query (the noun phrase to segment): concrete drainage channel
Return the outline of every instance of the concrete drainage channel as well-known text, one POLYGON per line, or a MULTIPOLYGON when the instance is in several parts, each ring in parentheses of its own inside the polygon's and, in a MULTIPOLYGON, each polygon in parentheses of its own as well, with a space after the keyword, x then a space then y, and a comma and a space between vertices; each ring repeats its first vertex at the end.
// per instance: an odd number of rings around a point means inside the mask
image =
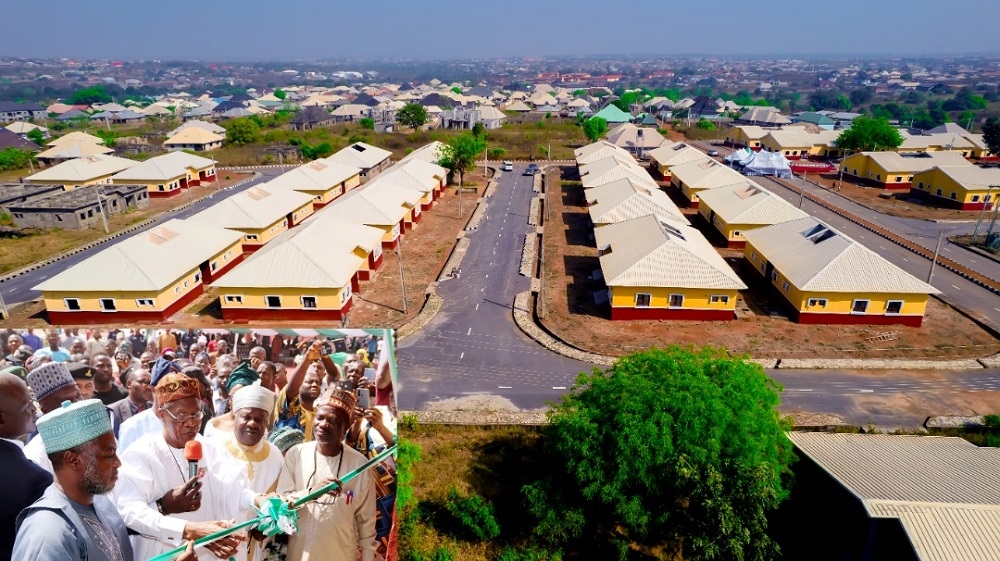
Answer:
MULTIPOLYGON (((156 222, 160 218, 156 217, 136 224, 126 229, 57 255, 45 260, 14 271, 0 278, 0 284, 40 268, 57 262, 67 258, 143 229, 156 222)), ((241 186, 260 177, 260 172, 253 171, 249 168, 225 168, 226 170, 237 171, 247 170, 252 172, 252 176, 225 188, 227 190, 241 186)), ((171 210, 170 212, 177 212, 182 211, 208 197, 213 196, 215 192, 171 210)), ((272 166, 276 168, 285 166, 272 166)), ((256 166, 261 168, 268 166, 256 166)))

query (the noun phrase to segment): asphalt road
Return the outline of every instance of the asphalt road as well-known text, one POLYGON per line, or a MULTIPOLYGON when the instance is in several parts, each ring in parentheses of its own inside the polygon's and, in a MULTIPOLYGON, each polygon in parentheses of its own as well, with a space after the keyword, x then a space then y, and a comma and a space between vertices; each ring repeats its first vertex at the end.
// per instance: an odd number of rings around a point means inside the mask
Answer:
POLYGON ((531 177, 521 175, 525 167, 517 166, 513 172, 501 173, 495 193, 487 201, 487 211, 478 228, 468 234, 470 245, 463 261, 460 278, 442 281, 438 290, 445 303, 433 321, 419 332, 401 343, 398 350, 398 359, 402 380, 398 397, 400 407, 405 410, 423 409, 434 402, 477 394, 492 394, 506 399, 520 409, 542 408, 548 400, 556 400, 571 386, 578 372, 592 369, 591 365, 566 358, 548 351, 521 333, 514 323, 511 309, 515 295, 530 288, 530 280, 518 273, 525 235, 535 228, 527 224, 530 201, 533 195, 531 177))
MULTIPOLYGON (((104 249, 127 238, 118 238, 103 243, 74 255, 6 281, 0 284, 0 292, 8 306, 32 300, 41 296, 41 292, 31 289, 46 279, 59 273, 104 249)), ((167 212, 157 217, 153 223, 143 229, 136 231, 133 235, 150 229, 168 220, 176 218, 187 218, 230 196, 248 189, 254 185, 271 180, 288 170, 281 168, 262 168, 260 176, 238 187, 220 191, 208 198, 204 198, 184 210, 167 212)), ((187 197, 187 194, 181 194, 180 197, 187 197)))

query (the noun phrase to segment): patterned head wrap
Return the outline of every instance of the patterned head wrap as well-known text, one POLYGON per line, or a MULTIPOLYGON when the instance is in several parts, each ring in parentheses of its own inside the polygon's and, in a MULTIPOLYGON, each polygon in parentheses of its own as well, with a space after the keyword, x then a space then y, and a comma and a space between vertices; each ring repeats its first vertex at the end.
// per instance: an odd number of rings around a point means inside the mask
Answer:
POLYGON ((334 387, 329 392, 317 399, 314 405, 314 411, 322 407, 326 406, 342 412, 350 419, 354 413, 354 410, 357 404, 357 398, 354 393, 342 389, 338 387, 334 387))
POLYGON ((201 394, 201 385, 199 381, 195 379, 179 373, 170 373, 161 378, 155 387, 157 403, 161 406, 177 401, 189 398, 194 398, 199 399, 201 394))

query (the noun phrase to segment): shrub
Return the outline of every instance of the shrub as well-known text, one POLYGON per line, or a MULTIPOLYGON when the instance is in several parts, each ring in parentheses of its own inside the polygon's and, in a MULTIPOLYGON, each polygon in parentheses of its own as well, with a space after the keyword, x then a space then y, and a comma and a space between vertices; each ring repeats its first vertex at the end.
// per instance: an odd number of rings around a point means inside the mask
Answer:
POLYGON ((478 495, 465 496, 453 485, 449 490, 446 502, 446 508, 458 523, 463 531, 480 540, 492 539, 499 536, 500 528, 495 516, 493 504, 478 495))

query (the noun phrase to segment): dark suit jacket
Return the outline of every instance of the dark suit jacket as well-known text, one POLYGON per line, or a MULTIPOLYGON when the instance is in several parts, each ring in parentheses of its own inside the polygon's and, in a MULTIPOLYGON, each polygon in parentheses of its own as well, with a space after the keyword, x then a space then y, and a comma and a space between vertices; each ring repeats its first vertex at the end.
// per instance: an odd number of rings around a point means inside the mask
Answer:
POLYGON ((3 481, 4 498, 0 503, 0 559, 11 559, 15 537, 15 520, 21 511, 36 501, 53 482, 53 476, 49 473, 26 458, 22 450, 10 442, 0 440, 0 481, 3 481))
MULTIPOLYGON (((125 398, 109 405, 107 407, 112 413, 113 431, 117 439, 119 426, 126 420, 133 416, 132 410, 130 406, 130 397, 125 397, 125 398)), ((147 409, 150 404, 147 404, 147 409)))

